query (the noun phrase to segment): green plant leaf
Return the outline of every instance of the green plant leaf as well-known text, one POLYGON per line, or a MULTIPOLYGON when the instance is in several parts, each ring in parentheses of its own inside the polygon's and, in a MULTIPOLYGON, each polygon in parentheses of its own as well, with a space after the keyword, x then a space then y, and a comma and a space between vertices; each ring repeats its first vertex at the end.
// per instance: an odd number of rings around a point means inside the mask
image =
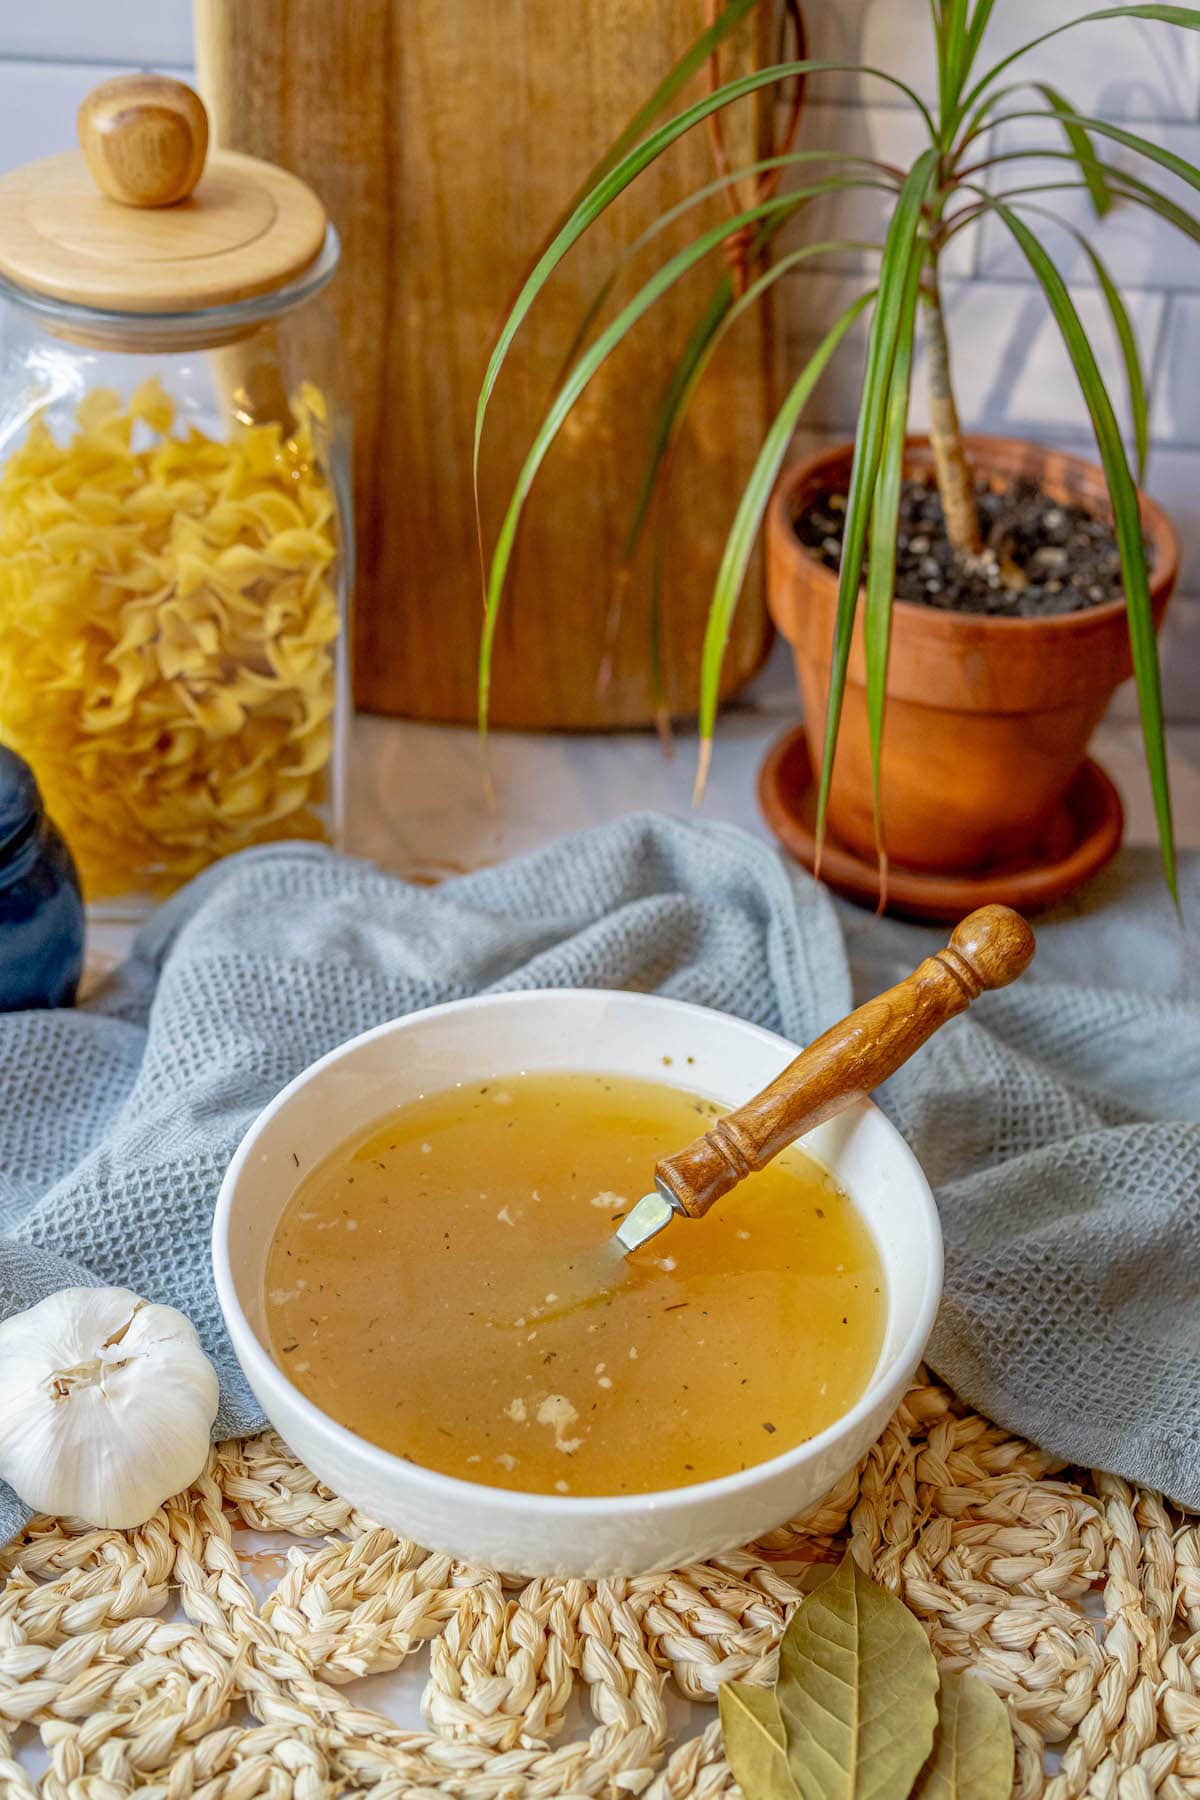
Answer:
POLYGON ((730 276, 723 277, 671 373, 654 425, 650 455, 643 475, 623 551, 623 559, 607 635, 611 645, 622 596, 631 577, 631 569, 640 549, 643 531, 658 501, 650 592, 650 618, 653 668, 660 735, 666 737, 662 700, 664 686, 661 640, 661 608, 662 574, 666 548, 664 509, 675 449, 693 397, 712 358, 728 330, 776 282, 802 262, 834 251, 877 250, 882 246, 861 240, 833 240, 805 245, 772 263, 735 301, 730 276))
POLYGON ((961 118, 959 103, 963 86, 969 77, 992 11, 993 0, 979 0, 972 15, 965 2, 955 15, 947 9, 940 16, 936 9, 934 15, 939 92, 939 122, 941 129, 940 142, 943 148, 948 148, 961 118))
POLYGON ((718 50, 723 42, 758 4, 760 0, 729 0, 712 24, 695 38, 610 145, 598 163, 594 165, 560 215, 560 220, 568 214, 595 184, 643 135, 666 106, 718 50))
MULTIPOLYGON (((638 109, 588 173, 562 209, 529 261, 521 289, 571 216, 605 174, 633 148, 665 107, 719 49, 721 45, 760 0, 728 0, 727 4, 709 27, 697 35, 647 99, 638 109)), ((566 359, 567 367, 574 359, 576 346, 566 359)), ((585 329, 581 328, 579 343, 583 340, 585 329)), ((608 285, 616 279, 615 272, 608 285)))
POLYGON ((1080 168, 1092 199, 1096 216, 1102 216, 1112 209, 1113 196, 1100 170, 1094 146, 1086 130, 1074 123, 1075 109, 1056 89, 1043 81, 1033 84, 1061 119, 1070 150, 1080 168))
POLYGON ((943 29, 939 34, 939 113, 944 135, 943 142, 948 144, 955 128, 958 104, 964 84, 968 80, 993 9, 994 0, 978 0, 972 12, 969 0, 949 0, 943 11, 943 29))
POLYGON ((731 275, 725 274, 692 331, 682 353, 672 369, 652 431, 650 452, 635 503, 623 553, 624 563, 629 564, 635 556, 663 466, 669 457, 671 441, 676 432, 688 395, 699 380, 699 372, 736 304, 731 275))
MULTIPOLYGON (((622 563, 615 576, 605 627, 605 645, 598 684, 608 682, 625 597, 631 584, 643 528, 650 515, 670 458, 671 440, 692 372, 734 305, 733 278, 728 271, 720 279, 671 372, 653 427, 651 449, 623 550, 622 563)), ((666 705, 662 634, 662 582, 666 546, 661 528, 656 535, 650 573, 649 596, 649 631, 653 701, 659 733, 665 750, 670 750, 670 720, 666 705)))
MULTIPOLYGON (((1150 140, 1103 119, 1074 112, 1063 103, 1064 111, 1021 110, 1003 115, 997 124, 1026 119, 1054 119, 1063 124, 1108 138, 1136 152, 1162 167, 1195 189, 1200 189, 1200 170, 1192 163, 1150 140)), ((1044 150, 1008 153, 988 160, 990 167, 1003 160, 1016 160, 1021 154, 1044 156, 1050 153, 1044 150)), ((1095 159, 1093 150, 1090 156, 1097 171, 1107 175, 1106 166, 1095 159)), ((1070 153, 1073 160, 1078 160, 1073 149, 1070 153)))
POLYGON ((1067 31, 1084 24, 1119 18, 1140 19, 1178 26, 1185 29, 1200 30, 1200 10, 1189 7, 1155 4, 1133 4, 1108 7, 1083 14, 1030 39, 1005 56, 984 75, 963 99, 959 112, 960 118, 975 105, 1005 69, 1034 49, 1067 31))
POLYGON ((1127 307, 1107 267, 1093 247, 1081 233, 1075 233, 1090 261, 1109 310, 1125 369, 1131 419, 1134 433, 1136 478, 1139 484, 1144 482, 1149 449, 1149 427, 1147 390, 1137 340, 1127 307))
POLYGON ((971 20, 968 33, 967 58, 964 80, 968 77, 976 57, 993 10, 994 0, 978 0, 971 20))
POLYGON ((949 44, 951 24, 951 10, 955 0, 947 0, 946 4, 933 5, 931 0, 931 10, 935 39, 935 59, 938 87, 938 106, 939 124, 943 123, 950 113, 950 55, 949 44))
POLYGON ((555 385, 559 384, 574 363, 592 327, 628 265, 669 226, 713 196, 761 173, 810 162, 822 162, 872 168, 879 171, 887 167, 873 159, 829 149, 812 149, 777 155, 743 166, 701 187, 661 214, 635 239, 621 251, 612 268, 591 298, 563 358, 555 385))
POLYGON ((623 556, 627 564, 635 556, 659 476, 669 460, 692 398, 725 334, 775 283, 805 261, 835 252, 880 250, 881 245, 863 240, 829 240, 804 245, 773 262, 735 301, 728 276, 723 280, 688 342, 671 375, 653 433, 651 453, 638 494, 623 556))
POLYGON ((500 604, 524 504, 537 473, 553 441, 577 399, 613 348, 669 286, 719 245, 740 225, 781 212, 793 204, 795 196, 775 196, 709 229, 668 261, 639 291, 580 358, 555 397, 523 461, 496 540, 486 583, 484 616, 478 672, 478 712, 480 733, 486 733, 490 693, 492 654, 500 604))
MULTIPOLYGON (((696 37, 586 175, 559 214, 527 266, 527 276, 581 202, 609 170, 637 143, 663 109, 708 61, 760 0, 729 0, 713 23, 696 37)), ((564 362, 569 367, 584 339, 590 318, 601 309, 604 299, 617 279, 618 270, 609 278, 577 334, 577 340, 564 362)), ((739 171, 710 185, 706 193, 738 179, 746 171, 739 171)))
MULTIPOLYGON (((967 146, 979 136, 991 131, 1003 120, 1004 115, 994 117, 995 109, 1003 99, 1032 85, 1029 81, 1019 80, 984 95, 973 113, 966 121, 956 147, 955 159, 961 156, 967 146)), ((960 109, 959 122, 963 121, 965 109, 960 109)))
POLYGON ((557 389, 573 367, 597 320, 627 267, 653 239, 690 209, 727 185, 727 179, 705 185, 705 187, 662 214, 630 244, 623 249, 613 267, 595 291, 583 313, 561 361, 552 386, 557 389))
POLYGON ((724 1753, 745 1800, 797 1800, 796 1790, 789 1774, 783 1727, 774 1691, 731 1680, 717 1688, 724 1753))
POLYGON ((1127 199, 1152 211, 1195 241, 1200 241, 1200 219, 1143 181, 1117 166, 1100 161, 1097 166, 1116 197, 1127 199))
POLYGON ((846 332, 870 302, 871 291, 852 302, 822 339, 790 391, 766 434, 754 467, 744 489, 724 549, 709 608, 701 663, 700 731, 701 747, 694 799, 700 801, 706 781, 719 696, 720 673, 732 619, 763 514, 796 424, 817 380, 846 332))
POLYGON ((828 59, 804 59, 775 64, 725 83, 652 132, 612 165, 577 204, 536 263, 511 306, 488 362, 477 401, 472 460, 476 475, 484 423, 495 384, 517 331, 554 269, 587 228, 628 185, 667 148, 704 119, 737 100, 800 75, 825 72, 851 72, 871 75, 902 91, 918 109, 933 134, 933 122, 922 100, 908 85, 889 72, 872 66, 828 59))
POLYGON ((1031 206, 1019 209, 1041 213, 1073 236, 1089 260, 1109 311, 1118 345, 1125 368, 1131 420, 1134 434, 1136 479, 1140 485, 1144 481, 1149 449, 1148 397, 1141 358, 1132 321, 1122 296, 1108 268, 1086 236, 1067 221, 1039 207, 1031 206))
POLYGON ((662 602, 666 556, 665 533, 659 533, 654 545, 650 572, 649 603, 649 634, 652 690, 656 727, 664 754, 672 757, 671 721, 668 703, 663 643, 663 621, 662 602))
POLYGON ((847 499, 823 750, 818 784, 816 834, 819 857, 823 836, 870 510, 874 495, 887 395, 912 258, 921 254, 917 241, 924 205, 937 178, 939 152, 931 148, 918 159, 904 182, 892 217, 881 261, 879 289, 869 334, 866 369, 847 499))
POLYGON ((815 193, 834 191, 858 185, 848 178, 837 178, 784 194, 775 195, 710 228, 676 254, 653 275, 581 356, 550 406, 523 461, 498 534, 487 579, 478 679, 478 714, 481 733, 486 733, 494 636, 507 573, 524 505, 538 470, 576 400, 614 348, 638 320, 671 285, 741 227, 794 211, 815 193))
POLYGON ((905 1800, 932 1747, 936 1720, 937 1668, 923 1627, 901 1601, 869 1581, 848 1552, 836 1574, 799 1605, 782 1640, 776 1695, 786 1737, 789 1770, 801 1800, 905 1800))
POLYGON ((1009 1800, 1012 1788, 1014 1761, 1013 1737, 1007 1710, 997 1694, 980 1679, 970 1674, 942 1669, 940 1677, 937 1726, 932 1750, 913 1790, 911 1800, 1009 1800))
POLYGON ((1175 847, 1162 706, 1161 683, 1137 490, 1130 472, 1115 413, 1089 341, 1060 273, 1034 233, 1011 208, 996 200, 993 207, 1017 241, 1045 293, 1070 356, 1091 417, 1109 492, 1122 570, 1129 633, 1144 744, 1157 821, 1161 859, 1168 887, 1178 907, 1175 847))
MULTIPOLYGON (((719 281, 671 371, 653 425, 650 451, 642 476, 610 602, 600 680, 606 679, 623 605, 645 527, 668 482, 675 445, 692 398, 708 364, 726 331, 774 282, 803 260, 834 250, 877 249, 881 246, 853 240, 836 240, 804 247, 771 264, 735 302, 732 276, 727 272, 719 281)), ((665 672, 663 667, 661 602, 663 569, 666 550, 663 509, 659 504, 651 573, 649 614, 652 679, 658 727, 665 746, 669 745, 669 720, 665 704, 665 672)), ((762 223, 749 251, 750 266, 787 219, 783 217, 762 223)))
MULTIPOLYGON (((1194 240, 1200 242, 1200 219, 1124 169, 1098 159, 1096 167, 1116 197, 1128 199, 1153 211, 1194 240)), ((1040 183, 993 193, 966 179, 967 175, 1003 164, 1027 159, 1076 161, 1072 152, 1040 148, 1007 152, 985 159, 957 177, 960 187, 983 196, 970 210, 976 213, 986 211, 993 200, 1002 200, 1026 193, 1058 191, 1085 186, 1085 182, 1040 183)), ((960 215, 956 215, 954 223, 957 227, 960 215)))
MULTIPOLYGON (((1025 192, 1046 191, 1039 184, 1027 190, 1017 189, 990 195, 980 209, 987 211, 994 201, 1015 201, 1017 211, 1036 213, 1073 237, 1089 260, 1108 308, 1125 369, 1132 427, 1134 432, 1136 477, 1139 483, 1144 481, 1149 449, 1148 397, 1145 378, 1133 323, 1121 294, 1108 268, 1085 234, 1066 219, 1047 208, 1018 198, 1025 192)), ((1072 183, 1063 186, 1077 187, 1082 184, 1072 183)), ((1195 224, 1200 233, 1200 220, 1195 224)), ((1060 184, 1050 184, 1051 190, 1060 184)))
POLYGON ((942 33, 938 57, 939 95, 939 120, 943 135, 942 141, 947 144, 952 130, 954 112, 965 75, 965 59, 968 41, 968 0, 945 0, 942 10, 942 33))
POLYGON ((872 766, 873 804, 877 852, 884 881, 886 868, 881 795, 881 758, 895 575, 897 536, 914 346, 916 305, 920 286, 921 260, 913 257, 899 327, 883 425, 883 438, 873 501, 864 603, 864 643, 866 663, 866 697, 872 766))

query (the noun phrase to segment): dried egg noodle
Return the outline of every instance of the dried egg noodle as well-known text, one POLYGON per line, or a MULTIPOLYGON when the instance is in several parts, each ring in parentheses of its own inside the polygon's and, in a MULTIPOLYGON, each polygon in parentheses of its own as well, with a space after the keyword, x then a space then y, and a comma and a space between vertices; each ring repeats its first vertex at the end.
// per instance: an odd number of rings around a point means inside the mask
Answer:
POLYGON ((96 389, 81 402, 70 442, 58 444, 45 418, 35 419, 24 442, 0 467, 0 737, 32 763, 48 808, 76 855, 89 898, 172 889, 218 856, 273 838, 320 836, 332 737, 338 605, 330 574, 336 551, 334 500, 313 443, 326 414, 322 395, 309 384, 296 399, 291 434, 278 424, 238 425, 224 442, 192 428, 173 436, 174 406, 158 382, 150 381, 123 407, 116 393, 96 389), (139 423, 157 439, 145 450, 132 447, 139 423))
POLYGON ((863 1221, 826 1171, 797 1149, 787 1152, 698 1224, 679 1222, 635 1255, 622 1259, 611 1244, 616 1218, 645 1191, 657 1157, 692 1140, 717 1108, 667 1085, 616 1076, 542 1074, 506 1077, 427 1096, 399 1111, 306 1175, 283 1213, 268 1257, 266 1308, 274 1356, 295 1384, 324 1411, 359 1434, 426 1467, 499 1487, 579 1495, 647 1492, 716 1478, 776 1455, 835 1421, 862 1395, 879 1354, 886 1312, 879 1255, 863 1221))

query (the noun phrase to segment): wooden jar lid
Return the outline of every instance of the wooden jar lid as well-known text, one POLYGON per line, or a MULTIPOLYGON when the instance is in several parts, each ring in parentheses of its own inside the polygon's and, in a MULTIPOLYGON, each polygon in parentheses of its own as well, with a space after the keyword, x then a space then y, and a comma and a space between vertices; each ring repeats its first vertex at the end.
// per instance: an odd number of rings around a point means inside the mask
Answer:
POLYGON ((200 98, 183 83, 158 75, 131 75, 107 81, 87 95, 77 118, 82 150, 59 153, 0 177, 0 274, 23 290, 81 306, 133 314, 189 312, 228 304, 283 287, 313 263, 325 242, 327 218, 320 200, 303 181, 271 163, 229 151, 207 154, 208 120, 200 98))

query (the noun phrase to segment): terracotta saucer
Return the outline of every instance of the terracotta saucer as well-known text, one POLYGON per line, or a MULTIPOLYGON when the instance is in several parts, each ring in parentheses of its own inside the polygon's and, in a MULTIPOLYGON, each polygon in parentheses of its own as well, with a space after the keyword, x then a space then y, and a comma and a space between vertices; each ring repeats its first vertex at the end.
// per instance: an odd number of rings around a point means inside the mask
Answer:
MULTIPOLYGON (((1062 802, 1047 821, 1035 850, 1027 859, 958 875, 908 869, 893 863, 888 870, 887 912, 926 922, 953 923, 981 904, 1000 901, 1026 913, 1043 909, 1074 891, 1110 860, 1120 845, 1124 819, 1119 793, 1107 773, 1090 757, 1084 762, 1062 802)), ((787 850, 810 870, 815 862, 815 788, 804 727, 795 727, 774 743, 761 767, 757 791, 764 817, 787 850)), ((820 875, 834 890, 873 910, 879 903, 879 876, 875 864, 827 834, 820 875)))

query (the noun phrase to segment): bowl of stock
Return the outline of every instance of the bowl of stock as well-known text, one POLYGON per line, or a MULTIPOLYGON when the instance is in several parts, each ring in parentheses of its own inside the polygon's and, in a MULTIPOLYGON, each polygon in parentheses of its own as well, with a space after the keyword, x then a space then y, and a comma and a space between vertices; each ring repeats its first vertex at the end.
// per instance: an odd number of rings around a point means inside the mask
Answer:
POLYGON ((860 1097, 740 1185, 702 1221, 679 1220, 626 1256, 612 1234, 649 1186, 654 1165, 781 1074, 797 1049, 769 1031, 693 1004, 633 992, 525 991, 448 1003, 375 1028, 335 1049, 300 1075, 261 1112, 230 1164, 216 1207, 212 1250, 218 1298, 241 1366, 268 1419, 319 1478, 378 1522, 426 1546, 522 1575, 620 1576, 677 1566, 752 1540, 813 1505, 859 1460, 899 1403, 927 1342, 942 1287, 942 1239, 932 1192, 910 1149, 877 1106, 860 1097))

